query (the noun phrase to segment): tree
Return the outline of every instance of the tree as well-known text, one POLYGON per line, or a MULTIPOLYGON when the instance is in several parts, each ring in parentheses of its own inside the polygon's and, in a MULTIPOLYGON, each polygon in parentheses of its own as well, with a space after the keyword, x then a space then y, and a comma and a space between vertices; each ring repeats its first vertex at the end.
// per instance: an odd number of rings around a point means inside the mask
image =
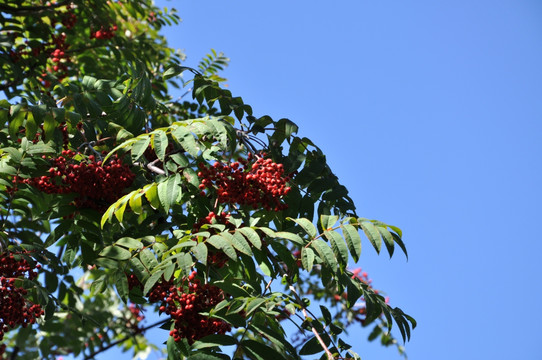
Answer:
POLYGON ((379 253, 383 245, 391 257, 396 245, 407 255, 400 228, 357 216, 353 201, 330 168, 322 151, 306 137, 298 136, 298 126, 290 120, 255 115, 251 106, 219 85, 225 80, 218 75, 229 59, 213 50, 195 69, 182 65, 183 55, 170 49, 158 30, 179 20, 175 12, 155 7, 150 0, 83 0, 63 1, 14 0, 0 5, 1 102, 0 161, 0 339, 4 339, 0 352, 8 359, 53 359, 66 353, 88 360, 116 345, 142 356, 153 347, 144 336, 149 328, 162 326, 168 358, 213 359, 299 359, 304 355, 321 354, 323 359, 360 358, 343 337, 349 325, 370 327, 369 340, 380 339, 382 344, 402 347, 389 331, 395 325, 405 342, 416 322, 399 308, 393 308, 371 285, 366 273, 348 267, 349 261, 359 262, 363 233, 379 253), (144 315, 159 314, 159 321, 142 326, 144 315), (179 99, 172 96, 174 89, 189 89, 179 99), (295 336, 284 331, 285 321, 293 325, 295 336))

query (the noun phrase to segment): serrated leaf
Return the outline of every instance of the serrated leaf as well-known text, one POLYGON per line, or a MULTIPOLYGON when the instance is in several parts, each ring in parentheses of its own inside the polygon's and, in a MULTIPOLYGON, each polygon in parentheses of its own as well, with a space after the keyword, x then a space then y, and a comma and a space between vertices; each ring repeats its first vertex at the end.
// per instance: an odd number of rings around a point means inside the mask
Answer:
POLYGON ((361 255, 362 246, 361 245, 361 238, 359 234, 357 229, 353 226, 345 223, 342 227, 343 234, 348 247, 350 251, 350 254, 356 263, 358 262, 361 255))
POLYGON ((341 235, 334 231, 324 231, 324 235, 330 242, 333 252, 335 256, 339 261, 342 265, 346 265, 348 262, 348 250, 346 245, 341 235))
POLYGON ((375 249, 376 249, 377 253, 380 253, 382 244, 380 234, 376 228, 371 222, 367 221, 364 221, 360 224, 365 234, 372 244, 375 249))

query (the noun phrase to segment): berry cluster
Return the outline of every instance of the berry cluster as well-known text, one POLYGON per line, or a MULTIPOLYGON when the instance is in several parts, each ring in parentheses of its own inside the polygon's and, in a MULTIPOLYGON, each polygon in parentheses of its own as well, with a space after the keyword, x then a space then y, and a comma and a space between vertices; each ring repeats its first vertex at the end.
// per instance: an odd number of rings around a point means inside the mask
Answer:
POLYGON ((46 78, 48 73, 52 73, 60 80, 67 78, 69 66, 72 61, 68 53, 69 46, 66 42, 66 33, 62 33, 57 36, 53 35, 51 44, 46 44, 52 47, 48 48, 45 45, 40 51, 44 51, 48 54, 49 58, 53 64, 52 67, 48 66, 46 71, 42 73, 39 79, 45 87, 50 87, 51 83, 46 78))
POLYGON ((90 35, 90 39, 110 39, 114 37, 116 32, 118 28, 117 25, 107 27, 101 26, 99 30, 91 31, 90 35))
POLYGON ((13 179, 13 183, 25 183, 35 187, 43 192, 51 194, 65 194, 74 193, 78 195, 75 199, 75 205, 79 208, 90 208, 99 211, 105 210, 122 195, 123 190, 130 186, 136 175, 119 159, 114 159, 105 164, 96 160, 94 155, 89 156, 86 161, 77 162, 72 158, 77 154, 71 150, 62 150, 62 156, 51 159, 51 166, 48 171, 48 175, 34 178, 24 179, 17 177, 13 179))
POLYGON ((207 168, 204 163, 200 163, 198 175, 202 180, 199 186, 202 195, 206 195, 204 189, 216 189, 218 203, 229 204, 249 205, 254 209, 261 208, 268 210, 279 211, 287 208, 287 204, 282 203, 281 199, 291 190, 286 185, 290 178, 284 175, 284 168, 282 164, 277 164, 270 159, 266 159, 262 156, 256 156, 256 161, 250 153, 247 159, 239 158, 237 162, 233 162, 228 165, 217 162, 207 168))
POLYGON ((61 21, 62 25, 66 27, 68 29, 72 29, 75 25, 77 21, 77 17, 73 11, 70 10, 63 14, 61 21))
MULTIPOLYGON (((13 254, 4 253, 0 255, 0 340, 2 340, 5 333, 19 325, 26 327, 34 323, 38 317, 42 316, 44 312, 39 304, 33 304, 25 298, 28 291, 20 286, 20 282, 25 278, 32 280, 36 278, 37 274, 34 270, 40 268, 39 264, 33 267, 24 259, 17 260, 13 254)), ((5 348, 6 347, 0 347, 0 356, 5 348)))
MULTIPOLYGON (((199 279, 195 279, 196 274, 194 271, 188 278, 184 278, 180 286, 174 286, 173 280, 165 281, 163 278, 161 282, 156 283, 147 295, 150 303, 160 303, 159 311, 170 316, 174 322, 174 329, 169 332, 176 342, 186 338, 190 344, 204 337, 213 334, 223 334, 231 330, 231 325, 219 319, 213 319, 199 313, 215 306, 225 298, 223 291, 217 287, 209 284, 202 284, 199 279)), ((135 276, 132 281, 129 281, 129 289, 141 285, 135 276)))

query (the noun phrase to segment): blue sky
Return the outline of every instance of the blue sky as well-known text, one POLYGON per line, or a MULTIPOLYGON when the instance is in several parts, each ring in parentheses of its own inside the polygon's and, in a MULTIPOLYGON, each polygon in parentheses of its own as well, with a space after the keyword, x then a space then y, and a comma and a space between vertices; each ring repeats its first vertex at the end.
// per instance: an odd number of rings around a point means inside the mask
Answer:
MULTIPOLYGON (((375 287, 385 290, 394 304, 416 318, 419 324, 406 348, 410 359, 540 359, 539 336, 542 332, 542 316, 537 307, 541 303, 542 247, 537 231, 540 224, 542 129, 542 2, 531 0, 479 0, 287 1, 158 1, 158 5, 176 6, 184 23, 165 32, 172 47, 183 49, 188 56, 184 65, 193 66, 213 47, 231 57, 231 64, 224 73, 230 90, 252 106, 257 116, 287 117, 297 123, 303 136, 307 136, 322 148, 339 179, 349 188, 361 216, 401 226, 410 257, 408 263, 400 253, 390 260, 385 254, 378 256, 366 241, 360 265, 372 276, 375 287)), ((364 359, 401 359, 395 350, 364 343, 367 333, 352 329, 351 338, 364 359)))

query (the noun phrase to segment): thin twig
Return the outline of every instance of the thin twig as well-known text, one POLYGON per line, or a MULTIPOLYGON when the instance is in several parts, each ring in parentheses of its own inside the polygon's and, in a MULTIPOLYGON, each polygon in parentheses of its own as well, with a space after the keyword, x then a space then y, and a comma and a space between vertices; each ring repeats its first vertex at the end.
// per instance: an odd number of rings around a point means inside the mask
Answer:
POLYGON ((118 345, 139 333, 142 333, 150 329, 160 325, 164 324, 170 320, 171 319, 165 319, 158 322, 148 326, 142 329, 139 329, 137 332, 123 338, 112 343, 107 346, 95 351, 90 354, 85 356, 84 360, 89 360, 93 358, 98 354, 110 349, 111 348, 118 345))

